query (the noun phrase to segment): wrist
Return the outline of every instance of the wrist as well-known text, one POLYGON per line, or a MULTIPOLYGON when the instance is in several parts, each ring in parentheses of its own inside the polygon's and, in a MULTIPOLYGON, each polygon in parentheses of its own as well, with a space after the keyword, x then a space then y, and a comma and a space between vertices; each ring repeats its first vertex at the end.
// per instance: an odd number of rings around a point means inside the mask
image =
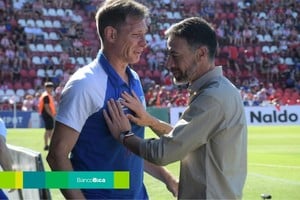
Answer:
POLYGON ((150 127, 154 127, 159 123, 159 119, 156 118, 152 116, 150 116, 148 120, 148 126, 150 127))
POLYGON ((119 135, 119 140, 123 145, 125 141, 128 137, 134 136, 134 133, 129 130, 127 131, 121 132, 120 137, 119 135))

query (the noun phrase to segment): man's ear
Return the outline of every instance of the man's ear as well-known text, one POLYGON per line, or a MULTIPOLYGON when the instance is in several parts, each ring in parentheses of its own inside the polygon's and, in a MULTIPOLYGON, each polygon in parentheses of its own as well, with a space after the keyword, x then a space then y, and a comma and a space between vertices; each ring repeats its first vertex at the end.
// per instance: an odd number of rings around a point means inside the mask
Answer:
POLYGON ((203 60, 207 55, 208 57, 208 51, 207 47, 203 46, 199 46, 201 47, 197 48, 195 54, 197 62, 198 61, 203 61, 203 60))
POLYGON ((114 42, 116 39, 117 34, 117 30, 113 27, 111 26, 107 26, 104 30, 104 36, 106 40, 110 42, 114 42))

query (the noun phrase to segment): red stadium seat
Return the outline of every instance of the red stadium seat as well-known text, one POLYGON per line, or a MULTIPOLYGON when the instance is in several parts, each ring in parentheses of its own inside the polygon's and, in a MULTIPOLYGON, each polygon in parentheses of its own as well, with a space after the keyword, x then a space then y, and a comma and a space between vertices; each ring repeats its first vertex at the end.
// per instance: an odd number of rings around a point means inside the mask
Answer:
POLYGON ((24 87, 22 87, 26 90, 32 89, 33 88, 31 82, 28 81, 24 83, 24 87))
POLYGON ((22 79, 25 78, 29 77, 28 76, 28 71, 25 69, 21 69, 20 71, 20 75, 22 79))
POLYGON ((146 70, 145 72, 145 76, 150 77, 148 78, 152 78, 153 74, 152 74, 151 70, 146 70))
POLYGON ((144 78, 145 77, 144 72, 144 71, 140 69, 141 70, 137 70, 137 72, 140 78, 144 78))
POLYGON ((32 79, 36 77, 36 70, 32 69, 30 69, 28 73, 28 76, 32 79))
POLYGON ((14 85, 14 90, 22 89, 23 87, 22 83, 19 81, 17 82, 15 82, 14 85))

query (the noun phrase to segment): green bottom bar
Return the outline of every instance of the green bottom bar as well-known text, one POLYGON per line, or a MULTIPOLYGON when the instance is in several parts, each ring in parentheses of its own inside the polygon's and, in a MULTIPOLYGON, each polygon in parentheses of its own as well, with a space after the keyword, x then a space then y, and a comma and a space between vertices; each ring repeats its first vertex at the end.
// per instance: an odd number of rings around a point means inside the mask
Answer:
POLYGON ((129 172, 127 171, 106 172, 90 171, 65 171, 43 172, 38 171, 16 172, 13 171, 9 172, 0 172, 0 188, 12 188, 10 189, 19 188, 52 188, 75 189, 129 189, 130 184, 129 181, 129 172))
POLYGON ((66 189, 64 188, 69 188, 69 173, 74 173, 72 172, 58 171, 54 171, 52 172, 46 172, 46 188, 61 188, 66 189))
POLYGON ((114 172, 114 187, 112 188, 119 189, 129 189, 130 187, 130 180, 129 182, 130 178, 129 173, 128 171, 116 171, 118 172, 114 172))
POLYGON ((0 188, 7 189, 12 188, 16 188, 16 179, 15 172, 13 171, 3 171, 5 172, 0 172, 0 188))
POLYGON ((45 172, 37 172, 30 171, 26 172, 23 172, 23 187, 26 188, 46 188, 45 176, 45 172))

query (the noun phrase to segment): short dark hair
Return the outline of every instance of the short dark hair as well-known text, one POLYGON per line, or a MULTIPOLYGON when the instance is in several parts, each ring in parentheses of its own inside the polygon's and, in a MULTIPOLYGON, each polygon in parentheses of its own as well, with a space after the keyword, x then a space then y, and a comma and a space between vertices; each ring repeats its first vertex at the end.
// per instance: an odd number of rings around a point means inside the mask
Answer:
POLYGON ((185 39, 191 48, 198 48, 203 45, 207 46, 207 47, 209 51, 209 59, 214 60, 216 53, 218 44, 217 41, 217 37, 214 29, 211 24, 210 25, 207 21, 200 17, 191 17, 186 19, 185 19, 173 25, 167 30, 166 29, 165 35, 168 37, 173 35, 174 36, 179 37, 185 39))
POLYGON ((96 21, 98 35, 102 40, 104 36, 104 30, 107 26, 111 26, 115 28, 117 28, 125 22, 127 16, 132 16, 140 18, 145 18, 148 16, 149 12, 147 7, 133 0, 105 0, 98 10, 95 17, 96 21))

